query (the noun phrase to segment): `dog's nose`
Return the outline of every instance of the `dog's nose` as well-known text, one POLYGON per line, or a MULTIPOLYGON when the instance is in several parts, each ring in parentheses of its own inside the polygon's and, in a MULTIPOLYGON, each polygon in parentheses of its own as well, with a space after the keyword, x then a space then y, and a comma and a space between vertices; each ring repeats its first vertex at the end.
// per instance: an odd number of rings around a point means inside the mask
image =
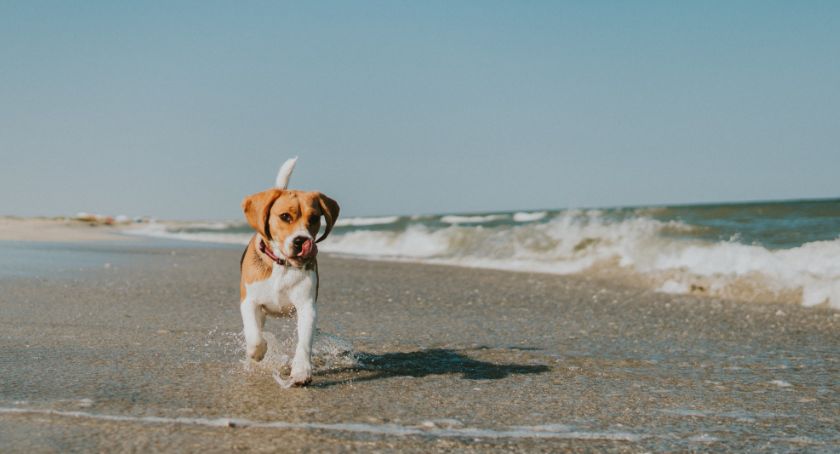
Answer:
POLYGON ((298 236, 293 239, 293 244, 295 248, 300 249, 304 243, 308 240, 308 238, 303 236, 298 236))
POLYGON ((297 236, 292 240, 293 248, 293 255, 303 258, 308 258, 313 256, 317 251, 315 244, 312 238, 307 236, 297 236))

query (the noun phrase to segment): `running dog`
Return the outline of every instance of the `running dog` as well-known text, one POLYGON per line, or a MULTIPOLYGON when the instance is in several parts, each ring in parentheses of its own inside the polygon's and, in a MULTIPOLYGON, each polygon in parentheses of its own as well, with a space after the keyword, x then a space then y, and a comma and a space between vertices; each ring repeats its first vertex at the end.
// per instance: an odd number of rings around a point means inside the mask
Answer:
POLYGON ((255 361, 261 361, 266 354, 267 344, 262 333, 266 315, 291 317, 296 312, 298 338, 289 380, 283 384, 289 386, 304 386, 310 383, 312 374, 311 353, 316 320, 316 303, 318 295, 319 277, 317 262, 317 244, 329 235, 339 215, 338 202, 320 193, 286 189, 297 158, 285 162, 278 172, 275 187, 246 197, 241 204, 245 217, 255 232, 241 258, 240 305, 248 356, 255 361), (322 217, 326 220, 323 234, 316 240, 321 224, 322 217))

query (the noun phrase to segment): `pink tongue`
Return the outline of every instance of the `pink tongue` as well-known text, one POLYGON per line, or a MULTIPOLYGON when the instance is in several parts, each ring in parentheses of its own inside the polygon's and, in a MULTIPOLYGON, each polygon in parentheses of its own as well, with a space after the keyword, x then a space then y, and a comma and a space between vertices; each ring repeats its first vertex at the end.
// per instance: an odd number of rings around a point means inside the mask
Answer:
POLYGON ((300 253, 298 255, 301 257, 308 257, 313 251, 314 244, 311 239, 308 239, 302 244, 300 253))

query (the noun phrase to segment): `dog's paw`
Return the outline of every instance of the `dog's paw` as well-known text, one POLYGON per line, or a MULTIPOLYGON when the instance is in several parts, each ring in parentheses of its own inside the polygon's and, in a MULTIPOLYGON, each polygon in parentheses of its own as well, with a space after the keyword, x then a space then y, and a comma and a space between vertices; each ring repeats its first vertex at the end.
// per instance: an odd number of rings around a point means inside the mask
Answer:
POLYGON ((259 344, 247 346, 247 353, 248 357, 257 362, 261 361, 264 357, 267 351, 267 342, 263 339, 259 344))
POLYGON ((303 387, 308 385, 311 384, 312 380, 311 376, 307 376, 303 377, 294 378, 296 377, 290 377, 290 383, 292 387, 303 387))
POLYGON ((311 364, 305 363, 294 363, 291 372, 288 382, 289 382, 291 386, 305 386, 311 383, 312 379, 312 369, 311 364))
POLYGON ((304 382, 297 381, 291 378, 285 379, 277 372, 274 372, 273 375, 276 382, 284 388, 287 389, 293 387, 300 387, 305 386, 311 383, 311 377, 303 381, 304 382))

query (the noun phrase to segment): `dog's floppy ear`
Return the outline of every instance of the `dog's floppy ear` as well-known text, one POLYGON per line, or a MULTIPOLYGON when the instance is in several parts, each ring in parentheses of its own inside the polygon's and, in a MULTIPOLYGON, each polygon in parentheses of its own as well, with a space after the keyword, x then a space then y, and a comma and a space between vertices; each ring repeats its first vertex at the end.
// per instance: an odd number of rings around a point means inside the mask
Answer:
POLYGON ((265 191, 248 196, 242 201, 242 208, 246 219, 251 226, 264 237, 269 239, 271 238, 268 226, 269 216, 269 212, 273 204, 284 191, 277 189, 270 189, 265 191))
POLYGON ((320 242, 328 236, 332 229, 339 215, 340 208, 337 202, 334 200, 321 193, 318 193, 319 203, 324 216, 326 220, 325 230, 323 234, 316 242, 320 242))

